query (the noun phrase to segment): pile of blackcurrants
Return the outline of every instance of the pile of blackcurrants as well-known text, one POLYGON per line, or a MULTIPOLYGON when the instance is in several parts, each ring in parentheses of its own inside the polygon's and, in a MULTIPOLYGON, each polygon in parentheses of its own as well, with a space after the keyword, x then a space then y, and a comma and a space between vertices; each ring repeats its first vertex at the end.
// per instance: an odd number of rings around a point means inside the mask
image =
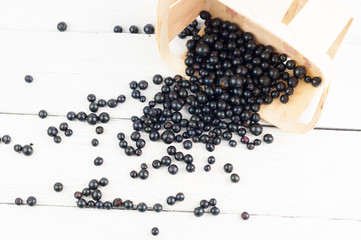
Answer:
MULTIPOLYGON (((260 136, 264 130, 259 122, 261 118, 259 111, 263 104, 270 104, 279 97, 282 103, 287 103, 301 79, 315 87, 322 83, 319 77, 310 78, 304 66, 297 66, 295 61, 288 58, 286 54, 278 54, 272 46, 266 46, 256 42, 253 34, 249 32, 243 32, 237 24, 217 18, 212 19, 208 12, 202 11, 199 17, 205 21, 204 36, 195 35, 186 42, 187 50, 185 61, 185 74, 189 77, 189 81, 178 75, 164 78, 158 74, 153 77, 154 84, 163 84, 161 91, 155 94, 154 99, 143 110, 143 116, 132 118, 134 131, 144 130, 152 141, 156 141, 160 138, 164 143, 181 142, 186 139, 191 139, 194 143, 203 142, 207 150, 212 152, 222 139, 229 141, 230 146, 234 147, 238 144, 232 139, 236 134, 241 137, 240 142, 246 145, 249 150, 253 150, 257 146, 261 144, 261 139, 256 139, 252 141, 246 136, 247 130, 255 136, 260 136), (192 116, 188 119, 180 112, 184 108, 192 116), (163 126, 164 131, 159 133, 163 126)), ((262 139, 266 143, 273 143, 273 135, 265 134, 262 139)))

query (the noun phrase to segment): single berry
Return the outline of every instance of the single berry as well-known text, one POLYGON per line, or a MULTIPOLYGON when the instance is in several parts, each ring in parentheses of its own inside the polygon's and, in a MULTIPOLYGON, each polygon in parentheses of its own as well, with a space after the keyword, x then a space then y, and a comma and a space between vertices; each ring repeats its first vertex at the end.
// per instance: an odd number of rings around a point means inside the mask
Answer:
POLYGON ((162 205, 158 203, 156 203, 155 205, 154 203, 153 210, 156 212, 161 212, 163 209, 162 205))
POLYGON ((231 182, 235 183, 238 183, 240 179, 239 175, 235 173, 234 173, 230 176, 231 182))
POLYGON ((147 205, 146 204, 142 202, 143 203, 139 203, 137 206, 137 210, 140 212, 144 212, 147 211, 147 205))
POLYGON ((32 155, 33 151, 33 148, 29 145, 25 145, 22 147, 22 151, 25 156, 29 156, 32 155))
POLYGON ((109 184, 109 180, 106 178, 104 177, 99 180, 99 185, 103 186, 103 187, 108 185, 109 184))
POLYGON ((214 164, 215 162, 215 157, 213 156, 209 156, 207 160, 208 163, 210 164, 214 164))
POLYGON ((30 196, 29 198, 28 196, 26 203, 30 206, 35 206, 37 202, 36 198, 32 196, 30 196))
POLYGON ((154 32, 154 28, 152 24, 149 24, 145 25, 143 29, 146 34, 153 34, 154 32))
POLYGON ((94 165, 97 166, 101 166, 102 165, 104 161, 103 158, 99 157, 98 157, 94 159, 94 165))
POLYGON ((60 136, 54 136, 54 139, 53 137, 54 142, 58 144, 59 143, 61 143, 61 139, 62 140, 60 136))
POLYGON ((32 83, 33 81, 33 77, 30 75, 26 75, 25 78, 24 78, 27 83, 32 83))
POLYGON ((176 165, 172 164, 170 166, 169 164, 168 171, 169 173, 173 175, 177 174, 178 170, 178 167, 176 165))
POLYGON ((57 29, 62 32, 66 31, 67 27, 67 24, 64 22, 60 22, 59 24, 58 22, 57 29))
POLYGON ((215 216, 219 215, 220 211, 218 207, 213 207, 210 209, 210 213, 215 216))
POLYGON ((244 220, 248 220, 250 216, 248 212, 244 212, 241 214, 241 218, 244 220))
POLYGON ((129 29, 129 32, 133 34, 135 33, 139 33, 137 32, 139 31, 137 26, 133 25, 131 25, 129 29))
POLYGON ((95 132, 98 134, 102 134, 104 132, 104 128, 102 126, 98 126, 97 128, 96 126, 95 132))
POLYGON ((204 213, 204 209, 202 207, 198 207, 194 209, 194 215, 198 217, 202 216, 204 213))
POLYGON ((20 206, 21 205, 23 204, 23 200, 20 198, 16 198, 15 200, 15 204, 20 206))
POLYGON ((231 173, 233 170, 233 165, 229 163, 228 163, 224 165, 224 171, 227 173, 231 173))
POLYGON ((153 227, 151 231, 151 233, 154 237, 155 236, 159 234, 159 229, 157 227, 153 227))
POLYGON ((177 201, 183 201, 185 198, 185 196, 182 192, 178 192, 180 193, 177 193, 175 197, 177 201))
POLYGON ((95 147, 99 145, 99 141, 98 140, 94 138, 93 140, 92 138, 91 145, 95 147))
POLYGON ((176 198, 173 196, 169 196, 166 201, 167 201, 167 204, 170 205, 174 205, 176 201, 176 198))
POLYGON ((45 119, 48 115, 47 111, 45 110, 40 110, 38 114, 38 115, 41 119, 45 119))
POLYGON ((1 140, 2 140, 3 143, 8 144, 11 142, 11 137, 8 135, 4 135, 1 140))
POLYGON ((115 26, 113 30, 114 30, 114 33, 121 33, 123 30, 121 26, 117 25, 118 26, 115 26))
POLYGON ((53 189, 54 187, 54 191, 59 192, 61 192, 63 189, 63 184, 59 182, 57 182, 55 183, 53 189))

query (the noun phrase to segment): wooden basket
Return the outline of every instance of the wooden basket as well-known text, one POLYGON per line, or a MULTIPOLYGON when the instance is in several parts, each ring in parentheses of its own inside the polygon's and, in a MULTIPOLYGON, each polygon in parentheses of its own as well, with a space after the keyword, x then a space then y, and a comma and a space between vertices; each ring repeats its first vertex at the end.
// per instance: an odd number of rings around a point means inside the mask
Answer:
POLYGON ((310 77, 317 76, 322 77, 322 86, 315 88, 301 81, 287 104, 283 104, 278 100, 269 105, 262 105, 259 113, 264 120, 288 132, 299 133, 304 133, 312 129, 319 120, 323 105, 327 96, 330 82, 330 65, 351 24, 353 18, 332 0, 225 0, 159 0, 158 5, 156 35, 160 55, 169 66, 179 74, 184 75, 185 66, 184 57, 178 57, 169 50, 169 42, 173 39, 199 15, 200 11, 204 10, 210 12, 212 16, 238 23, 242 30, 254 33, 256 40, 266 45, 272 45, 279 53, 285 53, 298 64, 306 67, 310 77), (307 108, 313 103, 315 107, 310 119, 305 123, 300 121, 300 117, 304 114, 307 108))

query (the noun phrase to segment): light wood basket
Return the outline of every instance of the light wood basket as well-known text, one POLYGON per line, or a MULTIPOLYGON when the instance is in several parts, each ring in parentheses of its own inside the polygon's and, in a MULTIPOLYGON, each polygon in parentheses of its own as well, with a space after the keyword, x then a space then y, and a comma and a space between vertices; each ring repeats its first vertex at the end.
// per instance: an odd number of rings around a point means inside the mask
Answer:
POLYGON ((159 0, 158 5, 156 35, 159 51, 162 58, 169 66, 179 74, 184 75, 185 66, 184 61, 185 53, 182 58, 177 56, 170 51, 169 44, 176 36, 196 18, 202 10, 210 12, 213 17, 217 17, 239 24, 242 30, 252 32, 258 41, 266 45, 272 45, 279 53, 285 53, 298 64, 306 67, 310 77, 318 76, 322 78, 322 86, 315 88, 301 80, 287 104, 282 104, 278 99, 269 105, 262 105, 260 112, 262 119, 287 132, 304 133, 312 129, 318 121, 329 89, 331 74, 330 67, 333 59, 351 24, 353 19, 348 12, 331 0, 218 0, 159 0), (309 120, 305 123, 300 121, 301 117, 312 103, 316 106, 309 120))

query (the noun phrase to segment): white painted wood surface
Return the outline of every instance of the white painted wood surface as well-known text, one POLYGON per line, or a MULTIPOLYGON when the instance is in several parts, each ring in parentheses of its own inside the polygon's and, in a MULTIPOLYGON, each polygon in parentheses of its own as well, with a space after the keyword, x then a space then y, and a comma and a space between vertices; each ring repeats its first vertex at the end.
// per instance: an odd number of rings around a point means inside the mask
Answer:
MULTIPOLYGON (((129 178, 129 171, 138 170, 143 161, 150 166, 152 161, 165 155, 165 145, 148 141, 142 158, 127 157, 118 146, 116 132, 130 133, 130 116, 140 114, 143 104, 130 98, 128 81, 145 79, 150 82, 155 73, 175 75, 160 59, 153 36, 111 33, 117 23, 126 29, 132 24, 142 26, 148 23, 155 23, 156 1, 132 0, 83 1, 0 0, 0 135, 9 134, 13 137, 10 145, 0 144, 0 239, 73 239, 77 238, 98 239, 151 239, 150 229, 157 225, 161 232, 157 239, 217 239, 237 236, 249 239, 361 239, 361 160, 359 147, 361 134, 361 111, 359 107, 361 81, 357 65, 361 50, 360 2, 356 0, 341 1, 343 5, 354 10, 356 18, 344 45, 336 56, 337 67, 334 80, 318 128, 304 135, 289 134, 271 127, 264 128, 275 136, 273 145, 263 145, 254 151, 249 151, 240 145, 234 149, 222 144, 213 155, 218 159, 209 174, 202 170, 209 153, 198 143, 189 151, 194 156, 197 172, 193 174, 185 172, 184 165, 179 164, 180 172, 173 177, 163 169, 150 169, 150 178, 145 181, 129 178), (95 135, 94 126, 79 122, 68 122, 75 134, 69 138, 62 135, 62 144, 55 144, 46 133, 48 126, 66 121, 65 114, 70 110, 79 111, 88 109, 86 97, 89 92, 106 99, 125 94, 129 100, 115 109, 105 109, 113 119, 106 125, 104 135, 95 135), (76 208, 73 193, 85 187, 91 178, 108 177, 110 183, 103 191, 105 200, 119 197, 153 205, 159 201, 167 211, 157 214, 153 212, 139 213, 135 211, 83 209, 76 208), (208 215, 196 219, 191 212, 200 200, 216 197, 222 214, 216 217, 208 215), (221 167, 230 161, 241 178, 240 184, 231 184, 221 167), (13 152, 13 145, 17 143, 24 144, 33 143, 35 152, 30 158, 13 152), (25 199, 31 195, 37 196, 39 206, 32 207, 12 205, 17 196, 25 199), (166 197, 180 191, 185 193, 187 200, 170 207, 165 204, 166 197), (55 28, 59 21, 68 22, 68 32, 60 33, 55 28), (57 180, 64 184, 64 192, 56 193, 51 189, 57 180), (39 109, 46 109, 51 116, 43 120, 37 117, 39 109), (92 162, 97 155, 105 159, 103 166, 95 167, 92 162), (252 215, 249 221, 240 220, 241 211, 249 211, 252 215), (23 79, 27 73, 35 77, 32 84, 25 83, 23 79), (101 143, 95 148, 89 144, 95 136, 101 143)), ((158 88, 151 84, 145 94, 149 100, 158 88)))

